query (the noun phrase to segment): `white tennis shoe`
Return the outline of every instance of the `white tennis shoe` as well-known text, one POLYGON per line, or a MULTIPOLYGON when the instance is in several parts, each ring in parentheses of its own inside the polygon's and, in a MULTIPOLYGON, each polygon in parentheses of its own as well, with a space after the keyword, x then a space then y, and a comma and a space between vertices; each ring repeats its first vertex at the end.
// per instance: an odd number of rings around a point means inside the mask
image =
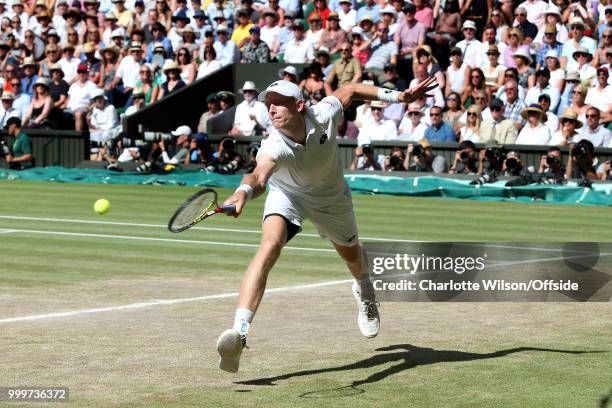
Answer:
POLYGON ((367 338, 375 338, 379 332, 380 326, 380 318, 378 310, 378 303, 373 299, 367 299, 362 297, 360 288, 358 283, 354 282, 352 286, 352 291, 358 305, 358 318, 357 320, 359 328, 363 336, 367 338))
POLYGON ((241 336, 239 332, 233 329, 228 329, 221 334, 217 342, 217 350, 220 356, 219 369, 232 373, 236 373, 238 371, 240 359, 242 351, 246 346, 246 336, 241 336))

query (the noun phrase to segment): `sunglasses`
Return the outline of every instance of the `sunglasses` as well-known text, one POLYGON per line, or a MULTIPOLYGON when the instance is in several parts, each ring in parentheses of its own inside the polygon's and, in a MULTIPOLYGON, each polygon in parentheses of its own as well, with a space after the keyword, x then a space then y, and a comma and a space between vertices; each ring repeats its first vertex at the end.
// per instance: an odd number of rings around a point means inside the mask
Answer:
POLYGON ((420 116, 420 113, 418 112, 409 112, 409 116, 420 116))
POLYGON ((471 75, 472 80, 474 78, 480 79, 481 77, 481 76, 477 74, 475 75, 471 75))
POLYGON ((492 17, 500 17, 500 14, 498 13, 494 13, 493 12, 492 17))
POLYGON ((487 100, 483 97, 475 97, 475 100, 478 101, 482 101, 487 100))
POLYGON ((382 111, 382 108, 374 107, 372 107, 371 110, 374 111, 382 111))
POLYGON ((594 114, 588 114, 584 116, 587 118, 598 118, 598 116, 594 114))
POLYGON ((11 83, 11 86, 15 87, 20 86, 22 85, 19 83, 11 83))
POLYGON ((545 35, 550 36, 554 36, 557 34, 554 32, 552 33, 545 33, 545 35))
POLYGON ((612 37, 611 35, 602 35, 602 38, 608 38, 612 37))
POLYGON ((514 34, 510 34, 509 37, 518 37, 518 35, 513 33, 514 34))
POLYGON ((562 124, 571 123, 575 123, 575 121, 571 119, 562 119, 561 122, 562 124))
POLYGON ((525 13, 515 13, 515 17, 523 16, 527 16, 526 15, 525 13))
POLYGON ((571 30, 579 30, 579 31, 583 30, 583 27, 580 25, 572 25, 571 28, 571 30))
POLYGON ((342 52, 349 52, 352 50, 349 48, 343 48, 339 50, 342 52))
POLYGON ((490 107, 490 110, 494 112, 498 112, 502 110, 502 108, 498 107, 490 107))
POLYGON ((577 91, 573 91, 572 94, 581 94, 583 93, 579 90, 575 90, 577 91))
POLYGON ((468 112, 467 115, 470 116, 476 116, 478 115, 474 112, 468 112))
POLYGON ((430 117, 437 117, 442 115, 439 113, 430 113, 430 117))

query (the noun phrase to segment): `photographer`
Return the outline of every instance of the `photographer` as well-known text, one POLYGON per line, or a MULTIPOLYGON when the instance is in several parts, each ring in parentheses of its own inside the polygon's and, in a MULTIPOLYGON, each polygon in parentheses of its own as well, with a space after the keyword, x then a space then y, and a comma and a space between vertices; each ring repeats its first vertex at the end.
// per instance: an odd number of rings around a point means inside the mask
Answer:
POLYGON ((404 171, 407 169, 404 167, 405 155, 406 157, 404 150, 399 147, 393 147, 390 156, 386 156, 384 161, 383 168, 384 171, 404 171))
POLYGON ((432 146, 426 138, 419 140, 419 144, 409 144, 407 151, 408 153, 404 162, 404 166, 409 171, 443 173, 447 172, 447 163, 443 156, 438 155, 434 155, 432 146))
POLYGON ((609 160, 602 164, 598 170, 602 170, 597 173, 600 177, 601 181, 612 181, 612 161, 609 160))
POLYGON ((454 162, 449 170, 449 174, 476 174, 478 171, 478 155, 476 152, 475 144, 471 141, 467 140, 459 143, 459 150, 455 154, 455 158, 454 162))
POLYGON ((213 154, 213 160, 211 164, 205 168, 207 171, 220 173, 221 174, 234 174, 243 167, 244 160, 240 154, 236 150, 236 143, 234 139, 230 137, 223 138, 219 144, 218 151, 213 154))
POLYGON ((354 157, 349 170, 368 170, 366 171, 382 170, 384 163, 384 156, 376 154, 374 154, 372 147, 370 144, 369 140, 358 143, 359 145, 355 150, 355 157, 354 157))
POLYGON ((7 120, 6 129, 8 135, 14 137, 14 141, 11 149, 5 143, 3 139, 0 143, 0 156, 3 156, 9 168, 15 170, 21 170, 29 168, 33 165, 32 145, 27 135, 21 131, 21 119, 17 117, 11 117, 7 120))
POLYGON ((158 171, 167 167, 164 165, 176 165, 184 162, 186 157, 189 153, 189 149, 191 130, 188 126, 183 125, 171 132, 172 136, 176 137, 176 143, 171 139, 162 138, 154 141, 143 148, 140 157, 147 156, 147 160, 135 169, 139 172, 158 171), (149 150, 148 156, 143 153, 147 150, 149 150))
POLYGON ((523 170, 519 177, 507 182, 505 186, 509 187, 522 186, 532 184, 557 184, 561 185, 565 183, 564 171, 562 161, 562 155, 560 149, 557 147, 552 147, 548 149, 548 154, 541 157, 540 166, 537 173, 533 173, 527 169, 523 170))
POLYGON ((247 162, 239 173, 246 174, 252 173, 255 168, 257 163, 256 158, 259 150, 261 146, 259 142, 253 142, 247 147, 247 151, 248 155, 247 162))
POLYGON ((189 152, 186 156, 184 162, 185 165, 194 164, 205 164, 208 162, 209 150, 208 136, 204 133, 197 133, 194 138, 191 138, 189 145, 189 152))
POLYGON ((481 185, 485 183, 492 183, 496 181, 499 174, 500 174, 503 162, 503 157, 500 145, 493 141, 490 141, 487 145, 487 147, 479 152, 478 178, 474 180, 469 184, 474 185, 481 185))
POLYGON ((593 144, 584 138, 574 145, 570 145, 569 153, 569 157, 566 168, 566 178, 579 178, 591 180, 595 180, 599 179, 594 167, 594 149, 593 144))
POLYGON ((505 160, 503 161, 501 173, 504 176, 518 176, 528 171, 526 168, 524 168, 520 158, 519 152, 515 151, 511 151, 506 154, 505 160))

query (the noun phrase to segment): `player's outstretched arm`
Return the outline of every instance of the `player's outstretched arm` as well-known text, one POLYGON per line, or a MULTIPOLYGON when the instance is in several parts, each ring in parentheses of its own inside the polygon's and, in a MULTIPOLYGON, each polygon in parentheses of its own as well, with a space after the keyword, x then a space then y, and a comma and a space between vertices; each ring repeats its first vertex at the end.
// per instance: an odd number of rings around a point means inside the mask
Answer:
POLYGON ((414 87, 401 92, 358 83, 345 85, 339 88, 333 93, 341 102, 344 109, 348 108, 351 104, 353 100, 377 100, 385 102, 396 103, 401 102, 410 103, 425 95, 430 91, 436 88, 438 85, 434 77, 431 77, 424 80, 414 87))
POLYGON ((227 214, 235 217, 239 216, 247 200, 258 197, 265 192, 268 180, 277 167, 277 163, 268 154, 260 154, 257 158, 257 165, 253 172, 244 176, 241 183, 240 187, 236 190, 232 196, 225 200, 224 205, 232 204, 236 205, 236 211, 232 213, 227 214))

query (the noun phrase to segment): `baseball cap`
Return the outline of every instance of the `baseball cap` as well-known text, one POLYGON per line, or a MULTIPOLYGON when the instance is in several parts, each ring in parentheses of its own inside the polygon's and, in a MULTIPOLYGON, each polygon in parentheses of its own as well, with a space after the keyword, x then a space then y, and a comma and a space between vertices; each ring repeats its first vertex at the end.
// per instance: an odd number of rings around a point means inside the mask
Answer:
POLYGON ((504 103, 501 99, 497 98, 493 98, 490 103, 489 106, 491 108, 504 108, 504 103))
POLYGON ((260 27, 258 26, 254 26, 250 28, 249 32, 251 33, 255 33, 259 34, 260 32, 260 27))
POLYGON ((258 99, 259 101, 264 102, 267 94, 271 92, 277 93, 284 96, 291 97, 302 100, 304 99, 302 92, 298 86, 294 83, 289 81, 283 80, 278 80, 269 85, 264 91, 259 94, 258 99))
POLYGON ((191 135, 192 131, 190 127, 185 125, 181 125, 175 130, 170 133, 175 136, 187 135, 191 135))
POLYGON ((88 68, 86 64, 79 64, 77 68, 77 73, 81 73, 82 72, 87 73, 89 71, 88 68))

